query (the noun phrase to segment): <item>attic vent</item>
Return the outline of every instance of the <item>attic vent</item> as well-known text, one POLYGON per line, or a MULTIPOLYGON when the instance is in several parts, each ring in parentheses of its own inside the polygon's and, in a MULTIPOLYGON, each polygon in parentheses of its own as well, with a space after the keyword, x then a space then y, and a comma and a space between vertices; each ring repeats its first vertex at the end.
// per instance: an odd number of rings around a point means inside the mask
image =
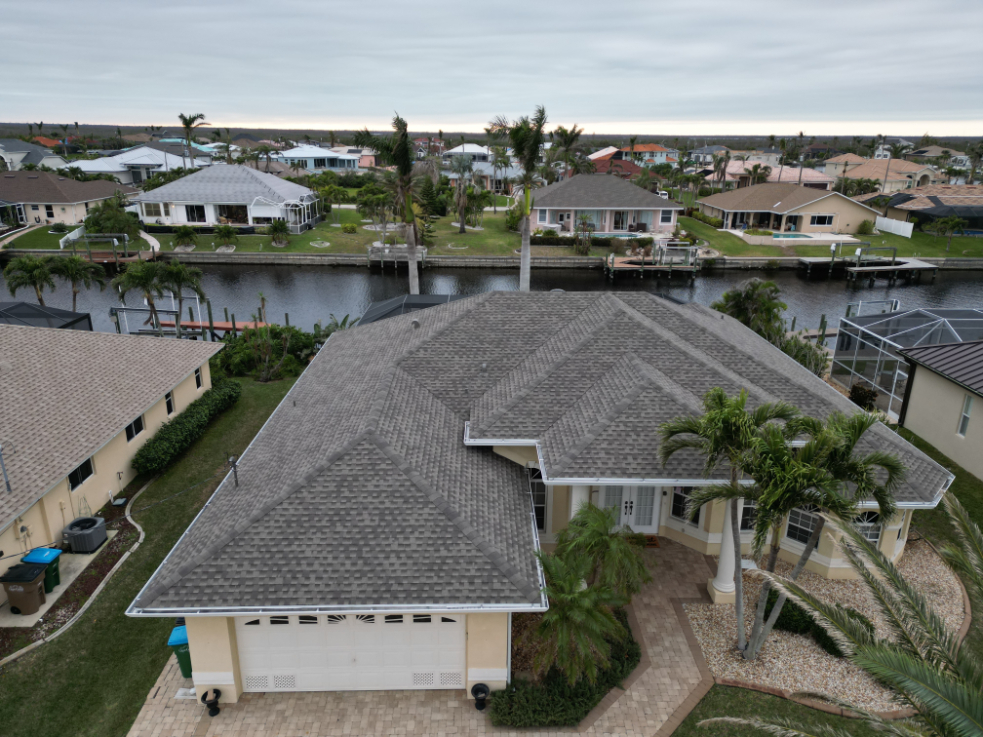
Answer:
POLYGON ((28 179, 38 179, 40 178, 36 175, 30 175, 29 174, 28 179))

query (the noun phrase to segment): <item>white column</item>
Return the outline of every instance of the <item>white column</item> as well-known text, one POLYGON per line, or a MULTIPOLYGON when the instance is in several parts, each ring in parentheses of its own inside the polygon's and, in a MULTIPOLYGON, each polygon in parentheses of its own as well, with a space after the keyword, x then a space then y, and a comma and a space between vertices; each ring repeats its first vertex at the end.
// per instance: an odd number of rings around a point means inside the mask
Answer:
POLYGON ((588 503, 590 499, 590 486, 586 485, 576 485, 571 487, 570 502, 570 518, 572 519, 581 506, 588 503))
POLYGON ((710 594, 717 602, 720 594, 732 597, 735 591, 734 572, 735 561, 734 554, 734 542, 731 524, 732 517, 731 512, 731 504, 729 500, 725 503, 725 510, 720 552, 716 577, 712 580, 710 594))

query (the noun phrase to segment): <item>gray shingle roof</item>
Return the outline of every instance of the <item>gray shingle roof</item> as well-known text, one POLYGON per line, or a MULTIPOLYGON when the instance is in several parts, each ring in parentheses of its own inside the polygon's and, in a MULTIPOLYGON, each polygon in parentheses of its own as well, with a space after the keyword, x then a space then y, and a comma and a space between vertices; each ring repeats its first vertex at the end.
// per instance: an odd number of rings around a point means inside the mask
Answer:
POLYGON ((663 210, 682 210, 681 204, 663 199, 649 191, 616 176, 604 174, 580 174, 532 192, 534 203, 533 208, 577 208, 581 209, 602 208, 658 209, 663 210))
POLYGON ((14 447, 14 452, 4 454, 13 494, 0 493, 0 530, 59 481, 221 349, 223 344, 0 324, 0 439, 14 447))
MULTIPOLYGON (((239 487, 225 483, 133 604, 146 612, 239 607, 408 607, 443 604, 529 606, 539 603, 528 485, 523 468, 492 452, 493 441, 536 441, 548 479, 700 479, 704 462, 695 454, 679 454, 665 470, 658 461, 657 426, 669 417, 699 411, 701 395, 716 385, 732 392, 748 388, 751 405, 782 398, 815 416, 856 409, 845 397, 737 322, 698 305, 677 305, 645 293, 490 293, 335 333, 243 456, 239 465, 239 487)), ((912 470, 899 502, 932 503, 949 473, 880 424, 863 443, 898 453, 912 470)))
POLYGON ((956 343, 921 346, 899 350, 899 353, 917 363, 957 383, 978 394, 983 396, 983 340, 956 343))
POLYGON ((128 194, 139 192, 135 188, 103 180, 82 182, 50 172, 22 171, 0 173, 0 198, 17 203, 73 203, 90 202, 110 198, 118 191, 128 194))
POLYGON ((279 203, 300 200, 309 201, 317 197, 312 190, 292 182, 285 181, 273 175, 241 165, 216 164, 155 189, 131 198, 133 202, 178 202, 232 204, 252 204, 257 197, 279 203))

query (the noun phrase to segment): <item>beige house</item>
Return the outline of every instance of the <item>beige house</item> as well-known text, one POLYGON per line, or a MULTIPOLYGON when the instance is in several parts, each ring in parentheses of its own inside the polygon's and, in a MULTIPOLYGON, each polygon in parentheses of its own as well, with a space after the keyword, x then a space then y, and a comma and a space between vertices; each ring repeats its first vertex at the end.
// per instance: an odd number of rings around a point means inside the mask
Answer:
MULTIPOLYGON (((694 522, 684 512, 690 491, 728 474, 703 477, 703 459, 694 452, 678 453, 665 468, 658 460, 658 426, 672 417, 700 411, 700 397, 712 387, 749 391, 751 405, 783 398, 815 417, 855 408, 844 396, 734 320, 696 304, 679 305, 645 293, 487 293, 334 333, 242 456, 236 486, 228 477, 128 609, 129 616, 186 617, 196 690, 218 688, 227 702, 247 692, 471 688, 479 682, 500 690, 510 679, 511 614, 547 609, 536 551, 550 546, 580 506, 587 502, 613 509, 618 523, 650 536, 665 536, 708 554, 734 550, 724 505, 705 507, 694 522)), ((903 550, 912 510, 936 505, 952 476, 884 426, 877 425, 864 443, 903 455, 913 479, 896 493, 900 514, 882 521, 868 504, 858 524, 895 560, 903 550)), ((795 511, 783 528, 782 557, 797 557, 818 519, 810 509, 795 511)), ((852 570, 824 538, 809 567, 827 576, 846 577, 852 570)), ((720 565, 721 574, 708 585, 716 601, 733 600, 733 566, 720 565)), ((740 512, 747 528, 754 510, 746 506, 740 512)))
POLYGON ((135 453, 167 419, 172 419, 210 387, 208 359, 221 348, 221 344, 0 324, 0 442, 10 490, 0 489, 0 528, 1 572, 20 561, 17 554, 62 541, 62 530, 78 516, 89 516, 118 495, 135 476, 130 464, 135 453))
POLYGON ((0 206, 13 213, 18 222, 30 225, 61 223, 72 225, 83 222, 90 208, 111 197, 118 191, 128 195, 139 191, 134 188, 103 180, 81 182, 55 173, 24 170, 0 173, 0 206))
POLYGON ((794 184, 765 183, 711 195, 699 200, 697 204, 701 212, 711 217, 722 218, 725 229, 756 228, 782 232, 811 233, 855 233, 864 220, 874 221, 880 213, 839 193, 811 188, 794 184))
POLYGON ((956 343, 920 346, 898 351, 909 363, 907 388, 898 422, 936 448, 978 478, 983 480, 983 375, 983 340, 956 343))
POLYGON ((845 162, 843 171, 834 174, 830 167, 830 161, 826 165, 825 173, 837 177, 842 176, 848 179, 868 179, 880 182, 882 192, 888 193, 947 182, 947 178, 931 166, 921 163, 891 158, 893 159, 869 159, 854 166, 854 162, 845 162))

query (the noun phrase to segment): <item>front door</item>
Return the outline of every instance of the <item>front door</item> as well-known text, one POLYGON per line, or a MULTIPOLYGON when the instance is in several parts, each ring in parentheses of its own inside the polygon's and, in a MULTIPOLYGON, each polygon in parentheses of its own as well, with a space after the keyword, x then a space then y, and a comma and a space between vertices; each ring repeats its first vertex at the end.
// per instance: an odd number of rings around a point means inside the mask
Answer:
POLYGON ((661 491, 658 487, 646 486, 606 486, 603 490, 602 498, 604 508, 618 508, 618 525, 630 527, 634 532, 648 534, 658 534, 660 514, 661 491))

